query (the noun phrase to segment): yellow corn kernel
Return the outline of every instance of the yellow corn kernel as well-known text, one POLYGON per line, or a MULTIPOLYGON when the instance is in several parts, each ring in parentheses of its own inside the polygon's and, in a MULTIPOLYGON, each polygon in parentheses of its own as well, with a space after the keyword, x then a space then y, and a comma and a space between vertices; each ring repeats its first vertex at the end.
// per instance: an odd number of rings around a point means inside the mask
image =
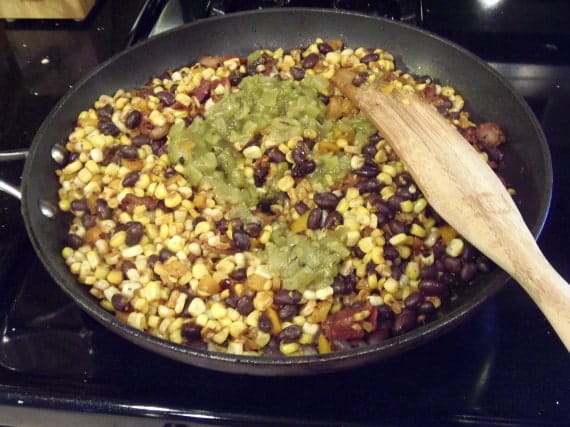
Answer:
POLYGON ((256 294, 256 295, 253 300, 253 304, 255 309, 261 311, 265 311, 272 305, 273 301, 273 297, 271 292, 265 291, 261 291, 256 294))
POLYGON ((405 245, 400 245, 396 247, 396 249, 400 257, 404 259, 408 259, 411 255, 412 252, 410 247, 405 245))
POLYGON ((404 243, 407 241, 408 237, 405 233, 399 233, 393 236, 389 239, 389 243, 394 246, 396 246, 404 243))
POLYGON ((109 245, 113 248, 118 248, 121 246, 125 244, 126 238, 126 231, 122 230, 112 235, 110 242, 109 240, 109 245))
POLYGON ((280 352, 286 355, 291 355, 295 353, 299 350, 299 344, 296 342, 289 342, 287 343, 284 342, 280 343, 280 352))
POLYGON ((122 270, 113 269, 107 274, 106 279, 110 284, 117 285, 123 282, 123 275, 121 271, 122 270))
POLYGON ((211 307, 210 310, 213 317, 218 320, 223 318, 226 317, 227 313, 227 309, 226 309, 225 305, 219 302, 214 302, 211 307))
POLYGON ((395 294, 399 289, 400 285, 398 281, 391 277, 384 282, 383 286, 385 290, 391 294, 395 294))
POLYGON ((358 245, 359 248, 366 254, 372 251, 374 247, 374 245, 372 237, 368 236, 359 240, 358 245))
POLYGON ((229 333, 232 337, 237 338, 239 337, 247 331, 247 326, 242 320, 238 320, 233 322, 232 322, 230 326, 229 327, 229 333))
POLYGON ((146 329, 147 325, 146 319, 144 314, 137 312, 130 312, 127 318, 127 324, 132 327, 139 330, 143 330, 146 329))
POLYGON ((182 198, 180 194, 176 192, 168 194, 164 200, 165 206, 169 208, 174 208, 178 206, 182 202, 182 198))
POLYGON ((207 308, 205 302, 201 299, 203 298, 195 297, 191 300, 187 310, 190 315, 194 317, 197 317, 202 314, 206 312, 207 308))
POLYGON ((454 238, 447 244, 446 249, 446 254, 452 257, 456 257, 460 255, 462 253, 464 246, 464 242, 462 239, 458 238, 454 238))
POLYGON ((417 200, 416 201, 413 209, 414 213, 418 214, 424 210, 427 206, 427 200, 424 198, 420 198, 417 200))
POLYGON ((184 238, 179 235, 174 235, 166 242, 166 246, 171 252, 176 253, 183 250, 184 246, 186 242, 184 238))
POLYGON ((419 225, 420 224, 413 223, 410 230, 410 234, 417 237, 422 238, 426 236, 427 234, 424 228, 419 225))
POLYGON ((229 328, 225 327, 214 335, 211 340, 218 344, 223 344, 227 339, 229 335, 229 328))
POLYGON ((211 226, 209 222, 207 221, 202 221, 197 224, 196 225, 194 232, 197 236, 207 232, 210 231, 211 231, 211 226))
POLYGON ((415 280, 419 278, 420 274, 420 269, 418 263, 414 261, 410 261, 406 266, 405 271, 406 276, 411 280, 415 280))
POLYGON ((139 292, 139 295, 149 301, 155 301, 160 299, 161 293, 161 283, 158 281, 151 281, 144 286, 139 292))
POLYGON ((295 183, 295 182, 294 178, 290 175, 285 175, 278 181, 277 186, 280 191, 286 192, 292 189, 295 183))
POLYGON ((409 213, 413 212, 414 206, 414 202, 413 202, 410 200, 405 200, 400 203, 400 207, 401 211, 405 213, 409 213))

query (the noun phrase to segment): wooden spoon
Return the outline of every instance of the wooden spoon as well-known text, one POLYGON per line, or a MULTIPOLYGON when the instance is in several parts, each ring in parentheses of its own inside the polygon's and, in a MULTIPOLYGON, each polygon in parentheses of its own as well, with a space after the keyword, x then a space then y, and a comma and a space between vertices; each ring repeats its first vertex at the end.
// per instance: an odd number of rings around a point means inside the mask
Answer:
POLYGON ((332 79, 333 84, 359 108, 370 119, 401 159, 430 204, 447 222, 471 243, 510 275, 524 288, 546 317, 566 347, 570 352, 570 286, 552 267, 541 252, 510 195, 497 176, 482 157, 462 136, 455 127, 431 106, 409 91, 380 89, 371 85, 359 87, 352 84, 356 74, 350 70, 339 69, 332 79))

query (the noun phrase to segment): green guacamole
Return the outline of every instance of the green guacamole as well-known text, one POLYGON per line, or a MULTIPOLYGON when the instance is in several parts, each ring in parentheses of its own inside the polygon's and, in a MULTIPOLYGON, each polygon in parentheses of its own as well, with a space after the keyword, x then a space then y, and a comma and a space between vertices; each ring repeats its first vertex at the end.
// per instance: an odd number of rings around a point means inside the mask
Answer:
MULTIPOLYGON (((243 78, 238 90, 225 96, 206 111, 203 118, 197 117, 189 127, 180 121, 174 124, 169 134, 169 161, 183 165, 185 175, 192 186, 202 189, 212 189, 217 202, 227 208, 228 216, 249 222, 258 220, 252 211, 261 200, 282 200, 284 196, 276 185, 290 166, 287 162, 276 163, 273 175, 265 180, 262 187, 256 187, 252 178, 246 178, 245 169, 253 161, 244 156, 242 151, 253 138, 259 142, 260 153, 296 137, 302 137, 307 130, 316 136, 316 141, 326 140, 335 141, 334 135, 349 134, 354 136, 354 144, 361 147, 376 130, 362 114, 338 120, 326 119, 326 106, 318 95, 328 95, 329 82, 325 77, 308 75, 300 81, 286 80, 260 75, 243 78)), ((344 228, 318 231, 316 239, 290 232, 287 224, 279 219, 269 243, 257 254, 282 281, 285 289, 316 289, 329 286, 338 272, 339 266, 350 254, 344 243, 344 228)), ((343 151, 322 153, 314 151, 309 154, 318 167, 307 178, 315 192, 329 191, 333 183, 342 181, 350 170, 350 156, 343 151)))

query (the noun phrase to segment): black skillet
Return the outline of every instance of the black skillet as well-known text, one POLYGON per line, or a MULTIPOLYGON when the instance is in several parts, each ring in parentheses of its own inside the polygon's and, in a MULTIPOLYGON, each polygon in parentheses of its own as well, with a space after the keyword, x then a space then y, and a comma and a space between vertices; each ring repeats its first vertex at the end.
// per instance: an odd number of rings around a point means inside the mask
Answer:
POLYGON ((466 108, 473 113, 474 120, 492 120, 502 124, 511 141, 505 148, 507 163, 504 175, 519 192, 520 208, 527 223, 535 235, 539 233, 547 213, 551 195, 552 175, 550 156, 544 135, 532 112, 522 98, 516 95, 508 83, 485 63, 463 49, 434 35, 397 22, 338 11, 303 9, 270 9, 201 20, 144 42, 119 54, 102 65, 65 95, 45 120, 35 137, 25 164, 22 187, 22 211, 29 236, 38 255, 49 272, 62 289, 88 313, 109 329, 144 348, 191 365, 228 372, 261 375, 302 375, 343 369, 371 362, 415 348, 446 331, 464 319, 485 300, 497 292, 509 279, 503 272, 496 270, 482 277, 473 285, 460 292, 458 299, 441 310, 435 320, 410 332, 379 344, 325 355, 290 358, 248 357, 194 350, 147 335, 120 322, 110 313, 103 310, 69 271, 60 254, 68 224, 64 215, 58 214, 52 219, 46 217, 50 205, 57 205, 57 180, 54 172, 58 165, 52 159, 53 145, 64 143, 79 112, 89 107, 100 94, 111 94, 120 88, 134 88, 165 69, 192 63, 201 54, 245 54, 259 48, 291 48, 307 46, 318 37, 325 39, 342 38, 349 47, 380 47, 392 52, 397 57, 397 66, 415 74, 432 76, 456 88, 468 101, 466 108))

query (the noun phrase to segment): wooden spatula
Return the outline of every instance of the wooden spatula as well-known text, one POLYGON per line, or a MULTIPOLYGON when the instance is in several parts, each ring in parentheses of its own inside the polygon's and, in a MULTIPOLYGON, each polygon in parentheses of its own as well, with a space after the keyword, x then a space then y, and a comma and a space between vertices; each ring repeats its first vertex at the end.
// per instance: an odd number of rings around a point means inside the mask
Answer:
POLYGON ((352 84, 356 74, 349 70, 339 69, 332 79, 333 84, 366 115, 390 144, 403 162, 432 207, 454 228, 472 244, 504 270, 524 288, 546 317, 566 347, 570 352, 570 286, 554 269, 544 257, 527 227, 513 200, 497 176, 480 155, 443 116, 413 93, 401 90, 383 91, 376 87, 358 87, 352 84))

